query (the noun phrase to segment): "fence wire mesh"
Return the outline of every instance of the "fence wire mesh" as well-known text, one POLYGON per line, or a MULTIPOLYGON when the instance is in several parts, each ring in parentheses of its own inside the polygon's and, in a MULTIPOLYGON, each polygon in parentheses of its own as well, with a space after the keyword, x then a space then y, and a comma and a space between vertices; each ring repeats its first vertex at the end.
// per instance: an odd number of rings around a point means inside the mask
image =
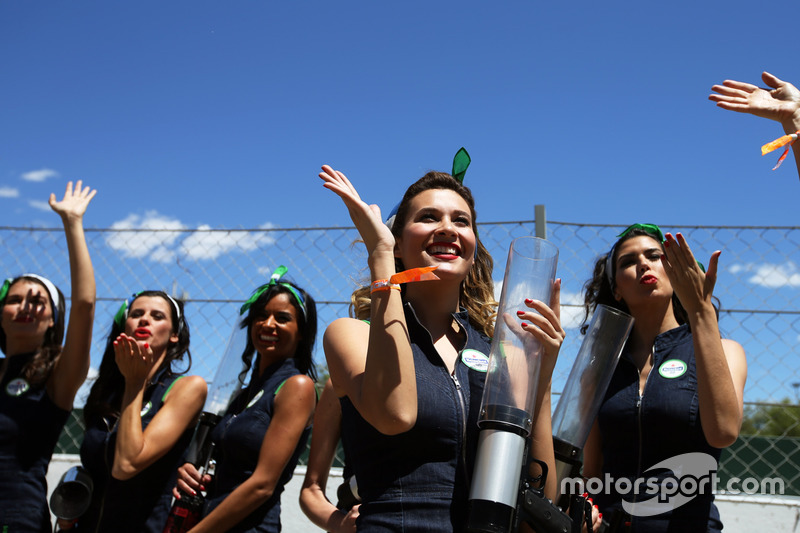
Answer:
MULTIPOLYGON (((191 372, 212 381, 227 343, 238 307, 280 264, 289 267, 288 277, 306 289, 317 300, 320 332, 334 319, 347 315, 350 293, 367 277, 365 252, 353 227, 223 229, 170 227, 158 229, 111 228, 86 230, 88 242, 96 272, 98 301, 93 339, 92 369, 98 368, 113 315, 124 298, 142 289, 162 289, 186 300, 186 316, 191 329, 193 366, 191 372)), ((800 227, 709 227, 661 224, 663 229, 685 234, 697 258, 705 263, 714 250, 723 250, 715 293, 720 301, 720 325, 723 335, 744 345, 749 367, 745 393, 746 415, 740 440, 723 454, 722 477, 726 468, 735 476, 782 477, 788 494, 800 494, 800 362, 796 347, 800 338, 800 312, 795 304, 800 292, 800 227)), ((547 221, 547 236, 560 250, 558 274, 563 280, 562 320, 568 333, 554 377, 554 393, 561 390, 582 341, 577 329, 583 317, 582 287, 591 274, 596 258, 607 251, 622 227, 615 225, 594 225, 547 221)), ((69 268, 62 229, 2 227, 0 231, 7 252, 0 260, 0 269, 7 277, 27 272, 43 273, 69 295, 69 268)), ((494 280, 502 281, 509 244, 514 238, 535 234, 535 221, 480 223, 478 233, 495 260, 494 280)), ((82 429, 73 421, 62 436, 58 452, 74 453, 82 440, 82 429)), ((318 341, 314 356, 324 376, 324 356, 318 341)), ((83 406, 93 373, 76 400, 76 407, 83 406)))

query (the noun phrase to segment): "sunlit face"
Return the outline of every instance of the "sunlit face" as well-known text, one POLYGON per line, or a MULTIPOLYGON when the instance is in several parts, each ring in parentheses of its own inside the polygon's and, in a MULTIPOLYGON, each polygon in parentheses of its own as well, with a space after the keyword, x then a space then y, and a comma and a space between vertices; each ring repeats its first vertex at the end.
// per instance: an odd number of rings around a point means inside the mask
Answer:
POLYGON ((673 290, 660 258, 664 255, 662 247, 655 239, 643 235, 628 239, 617 246, 615 265, 616 269, 615 280, 615 298, 625 301, 629 306, 634 305, 637 301, 657 295, 664 295, 671 298, 673 290))
POLYGON ((155 354, 167 349, 170 343, 178 343, 178 335, 173 332, 172 309, 171 304, 163 298, 158 296, 140 296, 132 302, 125 324, 125 333, 135 339, 140 343, 148 343, 155 354))
POLYGON ((253 311, 251 329, 251 340, 257 352, 261 355, 262 361, 273 362, 294 357, 301 337, 296 308, 291 302, 291 295, 281 292, 272 297, 260 311, 253 311))
POLYGON ((405 268, 435 265, 440 266, 435 273, 441 278, 450 274, 465 278, 473 264, 477 242, 471 212, 468 204, 457 192, 447 189, 431 189, 422 192, 410 200, 406 220, 401 235, 398 239, 396 253, 401 259, 405 268))
POLYGON ((49 295, 45 287, 38 282, 22 279, 11 285, 8 291, 2 313, 2 326, 7 337, 14 336, 34 337, 38 339, 38 344, 43 343, 46 330, 54 325, 52 308, 49 295))

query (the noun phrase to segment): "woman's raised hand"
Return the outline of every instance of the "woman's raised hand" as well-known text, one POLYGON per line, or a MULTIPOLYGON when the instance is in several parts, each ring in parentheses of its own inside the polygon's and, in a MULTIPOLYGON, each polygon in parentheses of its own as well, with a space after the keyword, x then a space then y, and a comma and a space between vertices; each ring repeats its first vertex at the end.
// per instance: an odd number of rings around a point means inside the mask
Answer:
POLYGON ((82 181, 78 180, 75 185, 74 190, 72 181, 68 181, 64 196, 61 201, 57 201, 55 193, 51 193, 49 200, 49 204, 53 210, 64 219, 70 218, 77 219, 82 218, 91 199, 96 195, 97 191, 88 187, 83 187, 82 181))
POLYGON ((139 382, 145 382, 155 362, 153 351, 147 343, 140 344, 133 338, 123 333, 121 333, 114 342, 115 361, 119 369, 126 381, 139 382))
POLYGON ((709 99, 716 102, 718 106, 724 109, 744 113, 748 113, 780 122, 795 130, 796 126, 789 126, 795 116, 800 117, 800 90, 790 83, 781 80, 765 71, 762 75, 762 80, 772 90, 760 88, 750 83, 731 80, 726 80, 720 85, 715 85, 711 88, 716 94, 710 94, 709 99))
POLYGON ((387 251, 393 254, 395 240, 389 228, 384 224, 379 207, 375 205, 369 205, 362 201, 358 193, 346 176, 327 165, 323 165, 319 176, 324 182, 324 187, 332 191, 342 199, 348 209, 351 218, 365 243, 368 253, 371 254, 376 251, 387 251))
POLYGON ((683 235, 679 233, 674 236, 668 232, 665 237, 665 254, 661 258, 672 287, 686 311, 691 314, 698 312, 703 304, 713 305, 712 298, 717 276, 718 259, 722 251, 715 251, 711 256, 706 273, 701 269, 683 235))

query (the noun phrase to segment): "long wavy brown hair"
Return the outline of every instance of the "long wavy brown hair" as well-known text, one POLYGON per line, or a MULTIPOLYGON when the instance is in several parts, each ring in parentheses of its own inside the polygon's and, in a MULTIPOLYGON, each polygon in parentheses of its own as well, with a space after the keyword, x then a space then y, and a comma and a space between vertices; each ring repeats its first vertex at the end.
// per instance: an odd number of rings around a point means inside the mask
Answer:
MULTIPOLYGON (((494 286, 492 278, 493 260, 476 232, 476 240, 477 252, 474 263, 460 288, 459 303, 468 313, 470 324, 477 330, 492 338, 494 332, 494 326, 498 304, 494 297, 494 286)), ((477 220, 473 197, 469 188, 463 185, 447 173, 431 171, 418 180, 407 189, 399 206, 391 230, 396 239, 400 237, 408 215, 408 211, 411 200, 424 191, 435 189, 452 190, 462 197, 469 206, 474 230, 477 220)), ((371 303, 369 285, 356 289, 351 296, 350 315, 360 319, 369 319, 371 303)), ((405 270, 401 260, 395 258, 397 272, 405 270)))

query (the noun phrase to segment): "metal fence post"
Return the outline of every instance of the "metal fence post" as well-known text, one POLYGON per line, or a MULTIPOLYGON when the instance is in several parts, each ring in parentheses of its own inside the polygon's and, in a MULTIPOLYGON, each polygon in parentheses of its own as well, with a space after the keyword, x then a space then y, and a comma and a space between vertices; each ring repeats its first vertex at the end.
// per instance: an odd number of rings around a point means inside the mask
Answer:
POLYGON ((543 239, 547 239, 547 233, 546 210, 544 204, 535 204, 535 236, 543 239))

